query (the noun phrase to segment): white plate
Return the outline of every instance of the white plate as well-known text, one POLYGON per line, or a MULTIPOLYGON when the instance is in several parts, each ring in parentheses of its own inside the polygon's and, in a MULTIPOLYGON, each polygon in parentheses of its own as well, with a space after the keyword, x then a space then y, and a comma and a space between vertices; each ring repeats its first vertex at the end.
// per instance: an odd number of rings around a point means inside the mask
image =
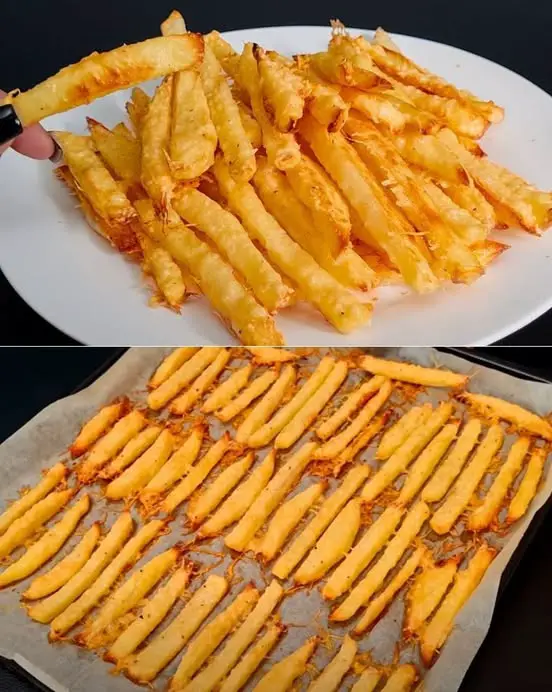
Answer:
MULTIPOLYGON (((127 262, 89 229, 64 186, 54 179, 48 164, 33 162, 8 151, 0 163, 0 264, 12 286, 35 310, 56 327, 85 344, 104 345, 232 344, 232 338, 203 299, 188 301, 179 316, 163 308, 152 309, 138 268, 127 262)), ((512 245, 474 286, 448 286, 434 295, 421 297, 399 288, 380 289, 372 324, 345 337, 339 334, 308 306, 289 309, 277 316, 277 323, 289 345, 335 346, 361 345, 487 345, 529 323, 552 306, 552 232, 539 239, 519 231, 507 231, 496 236, 512 245)), ((552 97, 520 76, 485 59, 448 46, 416 38, 396 36, 398 43, 411 58, 460 86, 506 107, 505 122, 492 127, 483 144, 490 157, 544 189, 552 189, 552 97)), ((330 35, 327 27, 277 27, 231 32, 224 35, 239 50, 244 41, 252 41, 287 54, 324 50, 330 35)), ((44 124, 49 128, 84 132, 86 114, 112 126, 123 118, 127 93, 119 92, 91 104, 51 118, 44 124)))

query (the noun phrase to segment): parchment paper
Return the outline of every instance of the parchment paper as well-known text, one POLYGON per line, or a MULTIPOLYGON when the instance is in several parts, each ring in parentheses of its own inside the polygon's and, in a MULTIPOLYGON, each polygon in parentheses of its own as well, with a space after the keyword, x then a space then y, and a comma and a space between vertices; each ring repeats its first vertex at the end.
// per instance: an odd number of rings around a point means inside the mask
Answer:
MULTIPOLYGON (((0 491, 0 508, 16 497, 21 486, 37 484, 41 470, 66 457, 64 453, 85 420, 101 406, 120 394, 129 394, 134 401, 143 402, 145 395, 145 383, 168 349, 143 348, 131 350, 97 381, 80 393, 51 404, 0 446, 0 467, 3 481, 0 491)), ((30 579, 0 592, 0 653, 15 660, 52 689, 91 692, 102 690, 125 692, 138 688, 123 677, 108 675, 112 667, 93 654, 68 643, 52 645, 47 642, 47 628, 29 619, 20 604, 19 595, 29 583, 30 579)), ((502 548, 476 591, 458 616, 455 627, 434 667, 424 677, 424 688, 429 692, 452 692, 458 688, 490 625, 501 575, 535 514, 552 493, 552 474, 547 473, 543 485, 525 517, 514 526, 505 541, 492 536, 492 544, 502 548)), ((403 348, 399 349, 369 349, 376 354, 432 366, 439 365, 472 375, 469 390, 493 394, 525 406, 541 414, 552 412, 552 385, 528 382, 428 348, 403 348)), ((287 655, 309 636, 328 629, 328 607, 323 603, 319 590, 315 587, 287 596, 280 609, 282 620, 290 628, 270 659, 251 681, 250 690, 273 662, 287 655)), ((383 619, 358 643, 361 652, 369 652, 375 663, 391 664, 400 638, 403 612, 404 588, 383 619)), ((261 571, 254 560, 245 557, 237 563, 232 588, 214 614, 228 605, 247 580, 253 580, 262 589, 270 578, 270 570, 261 571)), ((190 535, 179 516, 171 525, 171 532, 152 547, 138 565, 190 535)), ((312 662, 320 671, 336 652, 342 635, 352 627, 350 623, 344 627, 331 627, 329 631, 339 636, 326 641, 327 646, 320 646, 312 662)), ((81 535, 92 521, 108 512, 107 524, 111 525, 121 504, 107 504, 92 485, 95 504, 80 530, 81 535)), ((224 574, 230 562, 229 556, 222 562, 214 554, 223 545, 220 539, 209 545, 210 555, 200 549, 189 556, 196 561, 213 565, 213 573, 224 574)), ((402 645, 399 661, 419 663, 417 646, 402 645)), ((178 657, 156 681, 155 687, 162 689, 177 667, 178 657)), ((448 390, 433 390, 423 397, 434 402, 448 398, 448 390)), ((61 555, 70 551, 80 536, 75 535, 64 548, 61 555)), ((371 445, 360 457, 370 463, 374 449, 371 445)), ((341 689, 351 688, 354 676, 347 675, 341 689)), ((220 434, 221 426, 212 426, 211 431, 215 438, 220 434)), ((195 591, 203 576, 191 584, 195 591)), ((294 492, 306 486, 305 479, 294 492)))

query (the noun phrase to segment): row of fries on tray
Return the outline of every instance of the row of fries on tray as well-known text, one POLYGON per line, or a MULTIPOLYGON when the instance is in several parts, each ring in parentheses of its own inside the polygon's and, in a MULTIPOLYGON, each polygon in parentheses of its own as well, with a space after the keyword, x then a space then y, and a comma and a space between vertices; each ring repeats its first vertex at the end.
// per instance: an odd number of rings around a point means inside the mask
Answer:
POLYGON ((278 659, 258 680, 254 690, 289 690, 306 671, 316 648, 325 642, 321 632, 306 637, 302 645, 282 660, 276 648, 288 628, 277 611, 281 601, 301 597, 301 589, 318 586, 321 612, 333 627, 355 623, 321 673, 314 675, 308 690, 338 690, 346 675, 355 676, 352 690, 373 690, 387 675, 386 691, 412 689, 420 672, 411 662, 391 668, 374 664, 358 646, 401 592, 406 592, 401 642, 418 641, 422 665, 430 667, 454 626, 455 618, 483 577, 511 524, 525 515, 543 477, 552 428, 546 419, 511 402, 467 391, 468 375, 351 353, 319 356, 310 350, 187 348, 173 350, 150 377, 146 408, 123 397, 101 408, 82 428, 68 451, 75 462, 59 461, 0 515, 0 558, 9 563, 0 574, 0 588, 25 580, 43 567, 21 594, 29 617, 50 627, 50 641, 69 638, 81 647, 98 651, 134 682, 150 683, 183 651, 168 688, 172 691, 241 690, 270 654, 278 659), (250 583, 234 591, 236 560, 251 556, 263 572, 264 590, 250 583), (212 541, 220 541, 220 556, 233 559, 222 576, 191 557, 212 541), (107 530, 99 520, 84 528, 84 519, 96 503, 117 517, 107 530), (453 396, 436 404, 418 400, 428 388, 442 388, 453 396), (172 545, 136 567, 136 563, 164 536, 172 545), (57 557, 74 534, 81 538, 62 558, 57 557), (172 520, 184 518, 182 531, 172 520), (505 433, 514 436, 507 450, 505 433), (162 624, 175 609, 175 619, 162 624), (98 484, 101 493, 86 488, 98 484), (224 433, 211 438, 224 425, 224 433))
POLYGON ((538 235, 551 221, 552 198, 488 159, 478 142, 490 125, 501 121, 504 110, 450 84, 407 58, 382 29, 371 39, 350 36, 339 22, 334 22, 327 51, 290 58, 248 42, 239 54, 216 31, 203 36, 188 32, 182 16, 175 10, 161 26, 163 36, 86 58, 32 89, 8 96, 25 124, 149 78, 165 77, 151 98, 137 86, 127 104, 132 130, 122 122, 111 129, 88 117, 89 134, 54 133, 66 159, 56 174, 75 193, 88 220, 117 249, 138 262, 156 285, 156 299, 179 311, 189 295, 203 293, 215 311, 244 344, 280 345, 284 342, 273 315, 300 300, 309 302, 337 330, 346 334, 370 322, 373 288, 384 283, 403 283, 422 294, 435 290, 446 281, 470 283, 509 246, 489 237, 491 230, 518 226, 538 235))

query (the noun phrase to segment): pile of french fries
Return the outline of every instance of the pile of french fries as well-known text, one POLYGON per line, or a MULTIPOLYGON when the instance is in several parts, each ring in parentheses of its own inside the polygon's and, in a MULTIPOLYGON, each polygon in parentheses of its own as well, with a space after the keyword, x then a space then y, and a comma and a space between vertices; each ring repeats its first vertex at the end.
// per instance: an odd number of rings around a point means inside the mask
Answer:
POLYGON ((165 77, 151 98, 138 86, 126 105, 132 129, 122 122, 111 129, 89 118, 87 137, 59 131, 55 135, 66 159, 56 174, 75 193, 89 222, 117 249, 140 264, 155 286, 154 300, 180 312, 187 297, 200 292, 244 345, 283 345, 273 315, 300 300, 308 301, 336 329, 345 334, 367 324, 371 317, 373 288, 384 283, 403 283, 422 294, 436 290, 443 282, 473 282, 509 246, 489 237, 492 230, 519 226, 537 235, 551 223, 552 195, 541 191, 488 159, 479 142, 489 126, 503 119, 503 109, 449 83, 409 60, 381 28, 372 40, 350 36, 339 22, 334 22, 327 51, 290 58, 248 42, 239 54, 215 31, 202 37, 188 32, 182 16, 175 10, 161 26, 163 36, 85 59, 25 93, 8 96, 25 124, 151 77, 165 77))
POLYGON ((282 659, 277 648, 288 628, 278 611, 280 603, 303 588, 319 587, 321 612, 333 626, 351 626, 329 664, 311 680, 308 690, 338 690, 345 676, 354 681, 353 690, 373 689, 388 675, 386 690, 408 690, 434 661, 454 626, 455 618, 482 579, 510 526, 525 515, 543 477, 552 433, 549 421, 515 404, 468 390, 468 376, 364 355, 328 355, 272 348, 229 349, 184 347, 171 352, 151 376, 146 407, 123 397, 103 407, 84 425, 69 450, 74 462, 59 462, 0 516, 0 557, 11 561, 0 574, 0 588, 29 579, 21 596, 32 620, 49 625, 50 640, 68 639, 100 655, 137 684, 151 683, 180 655, 169 684, 170 691, 242 690, 269 656, 279 662, 267 665, 254 690, 289 690, 306 672, 323 634, 307 636, 297 650, 282 659), (406 602, 402 640, 419 642, 419 660, 393 669, 366 663, 358 644, 401 593, 406 602), (249 583, 230 596, 236 560, 247 556, 258 561, 266 588, 249 583), (217 540, 219 554, 233 559, 224 576, 190 559, 195 550, 217 540), (116 517, 109 529, 97 522, 82 526, 93 505, 116 517), (161 536, 168 536, 171 545, 125 575, 161 536), (435 405, 423 399, 428 386, 451 394, 435 405), (80 536, 68 551, 63 548, 77 532, 80 536), (510 448, 504 449, 507 432, 514 438, 510 448), (212 433, 223 424, 224 432, 213 439, 212 433), (165 618, 176 608, 176 616, 166 625, 165 618))

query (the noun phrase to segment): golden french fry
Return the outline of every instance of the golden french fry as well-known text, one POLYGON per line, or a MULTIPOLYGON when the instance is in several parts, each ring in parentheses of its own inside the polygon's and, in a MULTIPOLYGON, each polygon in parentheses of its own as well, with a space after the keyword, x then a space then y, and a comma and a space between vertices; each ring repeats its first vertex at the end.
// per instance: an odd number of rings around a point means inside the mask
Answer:
POLYGON ((270 120, 280 132, 285 133, 293 131, 298 120, 302 117, 305 106, 305 98, 308 94, 303 81, 286 63, 276 59, 268 52, 255 45, 253 52, 257 61, 259 79, 263 105, 270 120))
POLYGON ((360 527, 361 517, 361 501, 358 497, 349 501, 326 530, 297 571, 294 576, 294 581, 299 584, 311 583, 320 579, 338 562, 344 558, 352 546, 360 527))
POLYGON ((199 350, 199 347, 182 347, 173 350, 160 364, 151 378, 149 382, 149 387, 153 390, 162 384, 199 350))
POLYGON ((147 235, 140 231, 137 235, 143 256, 142 266, 144 273, 153 277, 156 286, 159 291, 158 297, 170 307, 178 311, 186 297, 186 287, 181 269, 166 249, 160 246, 147 235))
POLYGON ((253 362, 257 365, 271 365, 277 363, 289 362, 297 359, 301 356, 293 352, 282 348, 258 347, 250 347, 246 349, 253 355, 253 362))
POLYGON ((152 598, 147 601, 140 614, 116 640, 111 646, 105 656, 105 660, 119 664, 129 657, 156 627, 160 624, 176 601, 181 597, 192 575, 193 571, 191 564, 179 568, 171 577, 167 584, 160 588, 152 598))
POLYGON ((331 372, 335 364, 335 360, 329 356, 325 356, 320 361, 312 375, 304 382, 294 395, 291 400, 284 405, 276 414, 276 415, 254 431, 247 440, 248 445, 252 447, 262 447, 270 443, 273 438, 289 424, 294 418, 306 403, 312 398, 322 385, 331 372))
POLYGON ((357 652, 357 643, 347 635, 343 639, 342 646, 338 652, 327 665, 319 676, 307 687, 307 692, 334 692, 340 689, 341 682, 351 667, 357 652))
POLYGON ((418 673, 416 667, 412 664, 402 664, 391 674, 381 692, 410 692, 410 691, 418 678, 418 673))
POLYGON ((484 530, 488 528, 499 513, 501 505, 510 487, 521 469, 531 443, 531 437, 519 437, 511 447, 506 460, 503 464, 483 500, 482 504, 475 508, 468 517, 467 528, 473 531, 484 530))
POLYGON ((460 387, 465 386, 468 380, 468 376, 455 373, 445 370, 424 367, 408 363, 398 362, 367 355, 363 357, 360 362, 361 367, 375 375, 381 375, 391 379, 395 379, 425 386, 442 387, 460 387))
POLYGON ((296 483, 311 460, 317 444, 311 442, 305 444, 281 466, 275 475, 261 492, 237 525, 225 539, 225 545, 231 549, 242 552, 246 550, 248 545, 255 534, 296 483))
POLYGON ((248 364, 233 373, 222 383, 216 387, 203 404, 201 408, 201 413, 211 413, 225 407, 246 385, 253 370, 252 364, 248 364))
POLYGON ((218 646, 235 627, 248 615, 259 599, 259 592, 252 584, 248 584, 236 597, 228 607, 201 630, 195 639, 188 647, 169 685, 169 690, 182 690, 191 680, 193 676, 218 646))
POLYGON ((455 204, 464 209, 469 211, 479 222, 483 224, 488 231, 493 230, 497 225, 497 218, 495 210, 493 206, 476 186, 471 181, 469 185, 445 183, 441 182, 440 184, 446 194, 455 204))
POLYGON ((226 366, 231 356, 231 351, 224 349, 220 351, 215 359, 192 384, 189 389, 172 401, 170 408, 170 412, 176 415, 183 415, 188 412, 201 397, 204 393, 216 380, 226 366))
POLYGON ((471 452, 477 442, 481 432, 481 422, 477 419, 472 419, 467 422, 453 448, 422 491, 422 499, 427 502, 436 502, 442 499, 455 479, 461 471, 471 452))
POLYGON ((205 43, 213 52, 225 70, 233 80, 238 80, 239 76, 239 62, 240 56, 222 36, 218 31, 212 31, 204 37, 205 43))
POLYGON ((370 667, 365 669, 351 689, 351 692, 373 692, 377 686, 383 674, 374 667, 370 667))
POLYGON ((353 462, 356 455, 366 447, 371 441, 384 427, 390 413, 388 410, 384 414, 372 420, 362 431, 337 457, 333 465, 333 476, 337 477, 344 465, 353 462))
POLYGON ((262 147, 262 131, 260 126, 254 117, 251 111, 243 102, 236 100, 239 111, 241 121, 244 129, 252 147, 256 150, 262 147))
POLYGON ((99 478, 110 479, 119 474, 150 448, 153 443, 157 440, 163 429, 160 425, 152 425, 141 431, 134 437, 130 439, 119 454, 99 473, 99 478))
POLYGON ((254 461, 254 454, 250 451, 241 459, 228 466, 207 488, 191 498, 186 513, 187 516, 193 526, 197 526, 218 507, 220 503, 240 481, 250 468, 254 461))
POLYGON ((152 639, 149 644, 124 664, 124 671, 126 676, 133 681, 143 683, 150 681, 178 654, 224 596, 228 589, 228 582, 223 577, 216 575, 210 575, 202 585, 192 596, 173 621, 161 632, 152 639))
POLYGON ((135 138, 130 138, 124 134, 117 134, 114 130, 110 130, 101 123, 87 116, 87 123, 93 145, 107 165, 117 178, 132 183, 140 183, 140 142, 135 138))
POLYGON ((425 623, 441 601, 456 575, 459 558, 452 558, 439 565, 431 563, 424 566, 422 572, 417 576, 408 592, 407 599, 405 627, 406 632, 412 634, 421 631, 425 623))
POLYGON ((37 503, 47 496, 50 491, 58 485, 68 474, 68 470, 61 461, 45 472, 43 478, 37 485, 11 504, 0 516, 0 534, 6 531, 13 523, 16 520, 23 515, 37 503))
POLYGON ((289 655, 272 666, 268 673, 266 673, 255 687, 253 692, 285 692, 291 688, 295 680, 302 676, 306 670, 308 662, 314 653, 319 641, 317 636, 308 639, 304 644, 289 655))
POLYGON ((415 539, 430 514, 429 506, 420 501, 407 514, 401 526, 393 538, 387 545, 384 552, 367 574, 353 589, 347 597, 330 615, 330 621, 344 621, 350 619, 373 595, 382 585, 386 577, 399 561, 411 542, 415 539))
POLYGON ((4 99, 4 103, 13 103, 22 124, 28 126, 56 113, 60 113, 83 104, 89 103, 97 98, 138 83, 166 75, 176 71, 190 69, 200 62, 203 50, 203 38, 197 34, 189 34, 185 36, 163 37, 153 38, 140 43, 125 45, 104 53, 93 53, 73 65, 64 68, 56 74, 26 92, 14 91, 4 99))
POLYGON ((383 492, 401 473, 405 472, 411 462, 426 446, 446 423, 453 411, 453 405, 444 401, 431 415, 425 424, 412 433, 377 472, 371 480, 367 482, 362 491, 362 497, 365 502, 371 502, 383 492))
POLYGON ((196 490, 229 450, 231 443, 230 435, 227 431, 208 451, 200 460, 189 469, 186 475, 167 496, 162 505, 162 510, 170 514, 196 490))
POLYGON ((123 512, 117 519, 108 533, 85 564, 55 593, 38 603, 27 608, 28 615, 34 620, 45 624, 50 622, 58 615, 63 612, 84 592, 94 583, 106 567, 120 551, 133 529, 134 523, 129 512, 123 512))
POLYGON ((251 437, 262 427, 276 409, 288 390, 295 380, 296 376, 296 372, 292 364, 285 365, 277 379, 268 391, 258 403, 254 406, 245 419, 240 425, 236 433, 236 441, 240 443, 246 443, 249 445, 251 437))
POLYGON ((237 397, 231 401, 219 411, 215 415, 223 422, 229 422, 246 408, 256 399, 264 393, 278 378, 278 373, 274 370, 269 370, 258 377, 237 397))
POLYGON ((339 487, 323 502, 315 516, 284 553, 279 557, 271 572, 280 579, 286 579, 291 572, 304 556, 316 543, 318 539, 324 532, 347 502, 354 494, 369 475, 371 469, 366 465, 359 465, 350 470, 339 487))
POLYGON ((139 87, 134 87, 131 94, 131 99, 126 104, 126 109, 132 124, 135 133, 139 134, 143 119, 149 107, 151 98, 139 87))
POLYGON ((165 20, 161 24, 161 32, 163 36, 179 35, 184 34, 187 32, 185 21, 181 13, 174 9, 165 20))
POLYGON ((273 449, 243 483, 239 485, 215 513, 200 529, 199 536, 213 536, 221 532, 225 528, 242 517, 268 483, 274 471, 275 459, 275 453, 273 449))
POLYGON ((321 497, 326 487, 323 481, 310 486, 305 490, 299 493, 279 507, 270 522, 257 551, 267 563, 274 558, 306 513, 321 497))
POLYGON ((274 442, 275 448, 286 449, 292 446, 305 432, 316 419, 319 414, 342 384, 348 375, 348 365, 346 361, 339 361, 333 368, 322 384, 288 423, 278 435, 274 442))
POLYGON ((462 607, 478 585, 495 555, 496 551, 483 543, 474 555, 465 569, 457 573, 454 585, 427 626, 424 628, 421 639, 421 654, 423 662, 427 667, 431 664, 438 649, 442 646, 452 629, 455 618, 462 607))
POLYGON ((515 494, 510 503, 506 520, 508 524, 512 523, 520 519, 526 512, 530 503, 535 495, 541 478, 548 453, 548 447, 541 447, 534 449, 529 460, 525 474, 515 494))
POLYGON ((398 525, 404 511, 399 507, 389 506, 371 526, 342 562, 336 569, 328 580, 322 590, 322 594, 325 599, 334 600, 350 589, 355 580, 370 563, 375 556, 383 547, 398 525))
POLYGON ((401 132, 400 134, 392 135, 391 140, 405 161, 416 166, 439 179, 452 184, 456 188, 464 187, 469 180, 465 170, 456 157, 435 135, 416 132, 401 132))
POLYGON ((438 131, 442 126, 436 118, 429 113, 419 110, 387 90, 366 92, 354 88, 346 87, 341 89, 341 95, 350 105, 354 109, 358 111, 371 121, 395 135, 409 129, 422 133, 432 133, 438 131))
POLYGON ((91 447, 124 413, 127 406, 127 401, 122 400, 104 407, 87 422, 81 429, 79 433, 69 449, 73 458, 79 457, 91 447))
POLYGON ((213 659, 185 688, 185 692, 201 692, 214 689, 217 685, 236 665, 242 655, 253 641, 283 596, 283 589, 276 580, 273 580, 260 597, 254 609, 227 642, 220 653, 216 655, 213 659))
POLYGON ((398 46, 388 33, 381 27, 378 27, 375 32, 373 38, 371 42, 376 45, 382 45, 390 50, 399 53, 403 53, 398 46))
POLYGON ((347 119, 349 112, 349 105, 340 94, 339 88, 326 82, 314 69, 309 60, 301 60, 300 56, 296 56, 298 70, 308 81, 311 90, 311 94, 308 103, 308 110, 317 121, 330 132, 338 132, 343 126, 347 119))
POLYGON ((412 408, 405 414, 390 428, 386 431, 382 437, 376 453, 376 459, 381 460, 386 460, 401 446, 411 433, 426 422, 432 411, 431 404, 427 403, 421 406, 417 406, 412 408))

